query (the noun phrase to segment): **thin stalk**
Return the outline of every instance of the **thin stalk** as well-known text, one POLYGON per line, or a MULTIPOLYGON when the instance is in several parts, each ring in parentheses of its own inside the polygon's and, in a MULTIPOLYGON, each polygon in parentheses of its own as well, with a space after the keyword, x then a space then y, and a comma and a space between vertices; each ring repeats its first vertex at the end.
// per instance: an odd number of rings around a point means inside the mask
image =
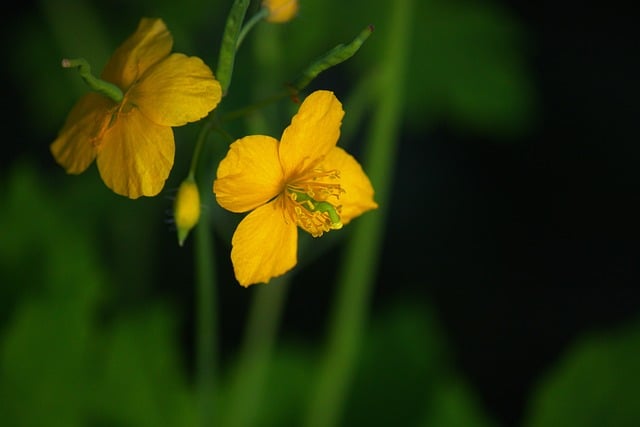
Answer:
POLYGON ((223 96, 227 94, 231 81, 235 60, 237 43, 246 12, 250 2, 249 0, 234 0, 226 22, 221 44, 216 72, 216 77, 221 85, 223 96))
POLYGON ((236 50, 238 50, 241 44, 246 36, 254 26, 265 18, 269 15, 269 11, 265 8, 261 8, 258 12, 251 17, 242 28, 238 36, 236 44, 236 50))
POLYGON ((399 0, 393 4, 388 44, 381 56, 385 59, 378 82, 378 100, 367 146, 368 152, 363 162, 376 191, 376 200, 380 207, 377 211, 368 213, 355 221, 337 282, 337 294, 330 320, 326 349, 320 365, 304 425, 308 427, 329 427, 338 425, 342 416, 354 373, 363 333, 366 325, 371 292, 375 281, 376 267, 378 263, 391 187, 391 180, 395 163, 397 140, 402 109, 402 84, 406 66, 411 17, 412 0, 399 0))
POLYGON ((197 330, 196 339, 197 351, 196 360, 198 396, 202 427, 215 426, 216 410, 215 403, 216 397, 218 337, 217 336, 218 328, 216 314, 216 270, 214 249, 211 229, 207 216, 201 218, 196 228, 195 250, 196 256, 195 262, 197 289, 197 330))
POLYGON ((198 165, 200 156, 206 140, 209 134, 212 130, 214 126, 214 120, 213 116, 214 112, 211 112, 207 118, 202 121, 202 126, 198 134, 191 161, 190 166, 188 173, 188 177, 193 179, 195 175, 198 165))

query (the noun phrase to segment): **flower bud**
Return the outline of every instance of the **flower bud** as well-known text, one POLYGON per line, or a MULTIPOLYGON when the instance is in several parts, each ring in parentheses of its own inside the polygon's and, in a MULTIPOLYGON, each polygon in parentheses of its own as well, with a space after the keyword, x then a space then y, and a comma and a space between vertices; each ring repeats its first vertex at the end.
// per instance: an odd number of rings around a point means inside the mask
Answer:
POLYGON ((275 23, 283 23, 289 21, 297 14, 298 8, 298 0, 263 0, 262 5, 268 10, 269 14, 266 19, 268 22, 275 23))
POLYGON ((191 229, 198 223, 200 215, 200 198, 198 189, 195 182, 192 178, 188 178, 182 182, 179 188, 177 196, 174 203, 174 215, 175 223, 177 228, 178 240, 179 245, 182 246, 191 229))

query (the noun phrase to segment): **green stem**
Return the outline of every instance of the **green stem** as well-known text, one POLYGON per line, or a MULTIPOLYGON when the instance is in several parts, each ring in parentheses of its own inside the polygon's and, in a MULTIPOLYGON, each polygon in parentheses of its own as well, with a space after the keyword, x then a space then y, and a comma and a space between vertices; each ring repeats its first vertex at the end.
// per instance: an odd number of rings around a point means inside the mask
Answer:
POLYGON ((403 84, 408 54, 408 44, 411 20, 412 0, 400 0, 392 3, 394 8, 389 31, 388 45, 381 55, 385 60, 378 83, 378 99, 367 146, 368 150, 364 163, 376 192, 376 199, 380 207, 377 211, 368 213, 354 222, 352 231, 336 286, 337 292, 329 326, 327 347, 320 366, 305 423, 307 427, 329 427, 337 425, 342 415, 355 369, 363 333, 365 328, 370 296, 375 280, 375 273, 379 258, 388 203, 390 199, 391 180, 395 161, 396 144, 402 110, 403 84))
POLYGON ((203 216, 196 227, 196 247, 197 315, 197 376, 199 407, 201 418, 201 426, 208 427, 215 425, 216 410, 215 405, 216 397, 215 388, 217 375, 216 371, 217 361, 217 321, 215 313, 216 301, 216 278, 215 257, 211 229, 207 216, 203 216))
POLYGON ((223 96, 227 94, 233 71, 237 45, 242 23, 244 19, 250 0, 235 0, 228 15, 223 35, 219 54, 219 58, 216 73, 216 77, 221 85, 223 96))
POLYGON ((91 68, 88 62, 82 58, 75 59, 63 59, 61 63, 63 68, 77 68, 81 77, 90 88, 95 91, 111 99, 117 103, 121 102, 123 98, 123 94, 120 88, 113 84, 95 77, 91 72, 91 68))
POLYGON ((215 111, 212 111, 202 122, 202 126, 198 134, 191 161, 190 166, 188 173, 188 177, 194 178, 198 165, 199 159, 207 137, 214 127, 214 117, 215 111))
POLYGON ((227 121, 242 117, 284 98, 289 97, 296 99, 299 93, 314 79, 322 72, 349 59, 357 52, 373 31, 373 26, 369 26, 362 30, 356 38, 346 45, 340 44, 329 51, 316 60, 303 71, 292 84, 287 84, 285 89, 276 93, 253 104, 230 112, 225 114, 221 117, 221 121, 227 121))
POLYGON ((238 50, 241 44, 246 36, 254 26, 265 18, 269 15, 269 11, 265 8, 261 8, 256 14, 252 16, 242 28, 238 36, 236 44, 236 50, 238 50))
POLYGON ((286 97, 291 95, 291 91, 287 90, 282 91, 277 93, 253 104, 231 111, 222 115, 221 121, 225 122, 240 118, 248 115, 280 100, 286 97))

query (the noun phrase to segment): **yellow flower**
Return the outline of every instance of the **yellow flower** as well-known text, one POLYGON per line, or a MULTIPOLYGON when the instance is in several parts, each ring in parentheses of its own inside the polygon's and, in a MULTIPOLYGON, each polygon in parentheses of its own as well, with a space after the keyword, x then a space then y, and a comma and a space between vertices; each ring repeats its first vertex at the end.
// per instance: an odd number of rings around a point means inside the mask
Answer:
POLYGON ((341 121, 344 114, 341 104, 331 91, 316 91, 306 98, 279 141, 272 137, 260 135, 247 136, 232 143, 226 156, 219 164, 213 188, 218 203, 227 210, 238 213, 251 211, 239 224, 233 236, 231 256, 237 281, 243 286, 266 282, 289 271, 297 262, 297 226, 316 237, 332 229, 338 229, 366 211, 377 208, 371 183, 356 159, 336 145, 340 132, 341 121))
POLYGON ((174 205, 174 217, 178 235, 178 242, 181 247, 190 231, 198 222, 200 217, 200 198, 197 186, 193 179, 188 178, 180 185, 174 205))
POLYGON ((266 19, 268 22, 275 23, 283 23, 289 21, 297 14, 298 8, 298 0, 264 0, 262 3, 264 7, 268 10, 269 14, 266 19))
POLYGON ((175 147, 172 127, 181 126, 201 119, 214 109, 221 99, 221 89, 208 66, 199 57, 189 57, 180 53, 171 53, 173 38, 161 19, 142 18, 136 31, 116 50, 103 70, 101 78, 119 87, 125 96, 120 103, 94 92, 84 95, 73 108, 58 136, 51 146, 51 152, 58 163, 70 174, 83 173, 95 159, 102 179, 108 187, 117 193, 134 199, 143 196, 154 196, 161 191, 173 165, 175 147))

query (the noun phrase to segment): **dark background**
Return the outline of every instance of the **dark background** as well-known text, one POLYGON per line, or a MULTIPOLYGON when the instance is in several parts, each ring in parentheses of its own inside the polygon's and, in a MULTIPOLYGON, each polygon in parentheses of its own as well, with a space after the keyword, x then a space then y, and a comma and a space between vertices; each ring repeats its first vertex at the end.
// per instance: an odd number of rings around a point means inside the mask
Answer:
MULTIPOLYGON (((408 125, 402 131, 393 197, 372 307, 373 314, 393 296, 425 297, 435 306, 455 354, 457 364, 477 390, 488 412, 504 425, 520 425, 529 392, 539 376, 555 362, 572 341, 586 331, 610 328, 640 315, 638 215, 639 150, 637 128, 639 85, 637 19, 626 6, 502 1, 503 6, 520 22, 528 36, 525 56, 539 100, 532 126, 524 134, 493 136, 442 120, 425 132, 408 125)), ((54 135, 44 136, 24 94, 31 89, 15 77, 15 68, 2 67, 4 150, 0 163, 3 174, 16 159, 32 159, 45 173, 59 173, 47 148, 54 135)), ((326 277, 326 267, 335 265, 339 251, 309 264, 292 285, 283 322, 284 334, 296 337, 320 337, 323 332, 323 314, 332 297, 324 281, 307 277, 326 277)), ((221 289, 223 338, 232 346, 237 343, 247 299, 241 288, 221 289)), ((14 45, 22 21, 39 11, 37 3, 17 2, 3 25, 2 36, 6 50, 14 45)), ((191 305, 192 291, 163 285, 159 290, 191 305)), ((222 275, 230 275, 230 265, 221 265, 222 275)), ((184 262, 192 254, 187 250, 179 255, 184 262)), ((26 51, 24 64, 32 64, 26 51)))

